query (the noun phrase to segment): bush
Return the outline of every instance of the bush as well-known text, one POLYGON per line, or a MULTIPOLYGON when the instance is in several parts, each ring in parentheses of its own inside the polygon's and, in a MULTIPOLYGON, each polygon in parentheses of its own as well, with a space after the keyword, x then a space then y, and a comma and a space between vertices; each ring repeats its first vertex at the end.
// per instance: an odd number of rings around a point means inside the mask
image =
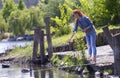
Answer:
POLYGON ((71 32, 71 28, 68 26, 62 26, 64 27, 56 28, 55 31, 56 34, 54 35, 56 36, 59 37, 57 36, 62 36, 70 33, 71 32))

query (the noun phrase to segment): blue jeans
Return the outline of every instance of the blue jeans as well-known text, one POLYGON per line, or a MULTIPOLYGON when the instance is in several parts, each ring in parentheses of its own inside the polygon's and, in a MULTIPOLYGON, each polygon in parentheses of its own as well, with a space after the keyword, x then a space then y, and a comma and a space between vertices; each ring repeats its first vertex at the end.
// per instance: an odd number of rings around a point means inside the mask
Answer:
POLYGON ((96 56, 96 33, 92 33, 90 34, 86 34, 86 43, 87 41, 89 55, 91 56, 93 56, 91 55, 96 56))

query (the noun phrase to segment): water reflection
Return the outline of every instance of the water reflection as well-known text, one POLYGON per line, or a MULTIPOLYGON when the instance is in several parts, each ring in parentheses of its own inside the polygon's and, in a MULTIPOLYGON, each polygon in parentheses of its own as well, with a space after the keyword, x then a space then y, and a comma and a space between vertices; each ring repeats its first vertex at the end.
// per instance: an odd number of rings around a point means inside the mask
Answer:
POLYGON ((17 46, 19 47, 23 47, 27 45, 31 45, 32 41, 18 41, 6 42, 1 42, 0 40, 0 53, 4 53, 6 51, 4 50, 12 49, 17 46))
POLYGON ((86 76, 78 75, 73 73, 69 73, 64 71, 55 69, 51 70, 50 68, 45 68, 38 66, 34 66, 32 67, 32 71, 24 73, 20 71, 24 68, 30 69, 29 68, 28 66, 21 66, 11 65, 10 68, 2 68, 0 64, 0 78, 95 78, 93 77, 88 76, 90 75, 86 76))

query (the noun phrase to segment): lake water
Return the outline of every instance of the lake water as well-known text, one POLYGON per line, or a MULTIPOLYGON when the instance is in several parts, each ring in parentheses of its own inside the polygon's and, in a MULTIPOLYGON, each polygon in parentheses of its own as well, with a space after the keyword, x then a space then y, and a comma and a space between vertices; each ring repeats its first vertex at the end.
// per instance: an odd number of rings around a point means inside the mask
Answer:
MULTIPOLYGON (((61 70, 53 69, 52 70, 48 68, 44 68, 37 66, 35 66, 33 67, 31 72, 24 73, 20 71, 24 68, 27 68, 27 66, 21 66, 15 65, 11 65, 10 68, 2 68, 1 64, 0 66, 0 78, 83 78, 81 75, 79 75, 71 73, 66 72, 61 70)), ((84 78, 88 78, 89 77, 84 77, 84 78)))
MULTIPOLYGON (((39 67, 41 66, 34 66, 32 67, 32 71, 27 73, 25 73, 21 72, 23 68, 25 68, 29 69, 29 66, 23 65, 18 65, 20 66, 16 65, 10 65, 10 68, 2 68, 2 64, 0 64, 0 78, 83 78, 81 75, 70 73, 60 70, 55 69, 43 68, 39 67)), ((15 42, 0 42, 0 53, 4 53, 5 51, 5 50, 14 48, 16 46, 24 47, 25 45, 29 45, 33 43, 32 41, 27 41, 29 42, 23 41, 19 41, 15 42)), ((92 78, 90 77, 83 77, 86 78, 92 78)))
POLYGON ((12 49, 17 46, 24 47, 25 45, 29 45, 32 44, 32 41, 14 41, 10 42, 0 42, 0 53, 4 53, 6 51, 4 50, 11 49, 12 49))

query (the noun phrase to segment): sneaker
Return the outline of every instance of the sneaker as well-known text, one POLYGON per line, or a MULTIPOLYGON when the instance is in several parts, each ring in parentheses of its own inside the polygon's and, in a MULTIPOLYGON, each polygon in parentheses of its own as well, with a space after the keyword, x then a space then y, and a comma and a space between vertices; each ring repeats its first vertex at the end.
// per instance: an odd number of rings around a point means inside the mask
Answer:
POLYGON ((88 61, 92 61, 92 59, 90 55, 87 59, 88 61))

